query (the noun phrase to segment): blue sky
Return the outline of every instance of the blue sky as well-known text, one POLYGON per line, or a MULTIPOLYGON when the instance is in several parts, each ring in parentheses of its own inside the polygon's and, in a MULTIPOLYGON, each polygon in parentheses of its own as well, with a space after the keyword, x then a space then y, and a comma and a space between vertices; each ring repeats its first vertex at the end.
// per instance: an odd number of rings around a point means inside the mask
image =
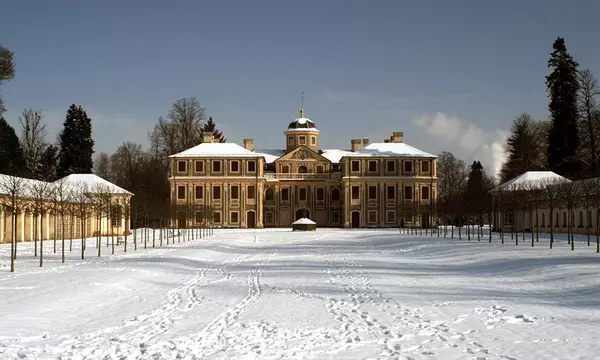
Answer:
POLYGON ((69 104, 82 104, 92 118, 97 151, 113 152, 120 143, 129 140, 146 144, 147 134, 159 116, 166 115, 175 99, 196 96, 225 132, 229 141, 241 142, 242 137, 253 137, 258 148, 282 148, 284 127, 298 114, 301 92, 305 91, 305 111, 321 131, 321 148, 348 148, 352 137, 367 137, 376 142, 396 131, 405 131, 405 142, 434 154, 447 149, 469 162, 478 158, 488 169, 497 168, 501 160, 501 144, 513 118, 525 111, 540 119, 548 117, 544 78, 548 74, 547 61, 553 41, 559 36, 565 37, 569 51, 581 65, 600 75, 600 48, 596 42, 600 29, 600 2, 592 0, 566 2, 557 0, 488 2, 463 0, 449 1, 186 1, 128 0, 82 1, 0 0, 3 18, 0 24, 0 42, 16 53, 16 77, 1 88, 8 112, 4 116, 16 126, 20 112, 27 106, 43 110, 53 138, 61 126, 69 104))

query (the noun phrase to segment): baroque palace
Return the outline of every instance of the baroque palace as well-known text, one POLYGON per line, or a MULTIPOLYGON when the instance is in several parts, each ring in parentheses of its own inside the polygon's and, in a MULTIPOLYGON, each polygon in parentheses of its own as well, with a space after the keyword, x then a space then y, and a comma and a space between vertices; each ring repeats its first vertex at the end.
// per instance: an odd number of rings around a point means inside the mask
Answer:
POLYGON ((320 133, 313 121, 305 117, 301 108, 300 117, 291 122, 285 132, 285 149, 255 149, 253 138, 243 139, 243 146, 233 143, 217 143, 211 134, 203 134, 203 143, 170 157, 172 171, 170 181, 172 203, 198 210, 177 213, 178 227, 200 226, 204 220, 217 227, 259 228, 268 227, 289 227, 294 220, 305 217, 324 227, 430 227, 435 221, 437 190, 436 156, 417 149, 403 142, 403 132, 395 132, 381 143, 370 143, 368 138, 351 139, 351 150, 330 149, 321 151, 319 139, 320 133), (207 219, 199 209, 211 209, 207 219))

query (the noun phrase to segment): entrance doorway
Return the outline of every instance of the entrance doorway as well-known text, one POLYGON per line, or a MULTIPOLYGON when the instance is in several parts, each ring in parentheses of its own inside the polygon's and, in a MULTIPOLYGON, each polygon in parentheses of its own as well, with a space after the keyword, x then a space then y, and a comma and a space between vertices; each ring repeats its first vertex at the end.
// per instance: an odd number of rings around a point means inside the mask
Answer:
POLYGON ((353 211, 351 214, 351 227, 354 228, 359 228, 360 226, 360 212, 356 211, 353 211))
POLYGON ((421 217, 421 222, 422 228, 428 228, 430 227, 429 214, 427 213, 423 213, 421 217))
POLYGON ((310 218, 310 214, 308 210, 303 208, 296 210, 296 214, 295 219, 297 220, 304 217, 305 218, 310 218))
POLYGON ((247 214, 247 227, 250 228, 255 228, 256 226, 256 213, 253 211, 248 211, 247 214))
POLYGON ((184 212, 178 212, 177 217, 177 225, 179 229, 185 228, 186 226, 186 213, 184 212))

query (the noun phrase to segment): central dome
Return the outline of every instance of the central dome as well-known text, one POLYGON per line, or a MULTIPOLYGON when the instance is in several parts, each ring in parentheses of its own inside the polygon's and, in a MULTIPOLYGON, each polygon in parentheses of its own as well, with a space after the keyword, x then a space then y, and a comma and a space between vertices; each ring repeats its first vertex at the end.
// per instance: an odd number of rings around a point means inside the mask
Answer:
POLYGON ((304 112, 302 108, 300 111, 300 117, 295 119, 294 121, 289 124, 288 129, 316 129, 316 126, 312 120, 308 118, 304 117, 304 112))

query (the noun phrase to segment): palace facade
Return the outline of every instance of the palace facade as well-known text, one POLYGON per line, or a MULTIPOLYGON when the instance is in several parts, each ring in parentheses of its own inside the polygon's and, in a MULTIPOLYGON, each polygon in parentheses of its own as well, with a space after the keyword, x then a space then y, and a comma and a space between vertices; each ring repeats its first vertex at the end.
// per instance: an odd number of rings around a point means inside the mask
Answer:
POLYGON ((180 153, 169 156, 172 168, 170 180, 172 203, 191 210, 178 212, 177 221, 179 227, 199 226, 205 223, 220 227, 258 228, 269 227, 289 227, 297 218, 308 217, 322 227, 394 227, 405 226, 428 227, 435 223, 437 188, 436 156, 422 151, 403 142, 403 132, 396 132, 382 142, 370 143, 368 138, 351 139, 351 148, 347 150, 335 149, 320 149, 320 132, 313 121, 305 117, 302 109, 300 116, 290 123, 284 133, 285 149, 255 149, 254 139, 243 139, 243 145, 216 142, 211 134, 203 134, 203 143, 180 153))

